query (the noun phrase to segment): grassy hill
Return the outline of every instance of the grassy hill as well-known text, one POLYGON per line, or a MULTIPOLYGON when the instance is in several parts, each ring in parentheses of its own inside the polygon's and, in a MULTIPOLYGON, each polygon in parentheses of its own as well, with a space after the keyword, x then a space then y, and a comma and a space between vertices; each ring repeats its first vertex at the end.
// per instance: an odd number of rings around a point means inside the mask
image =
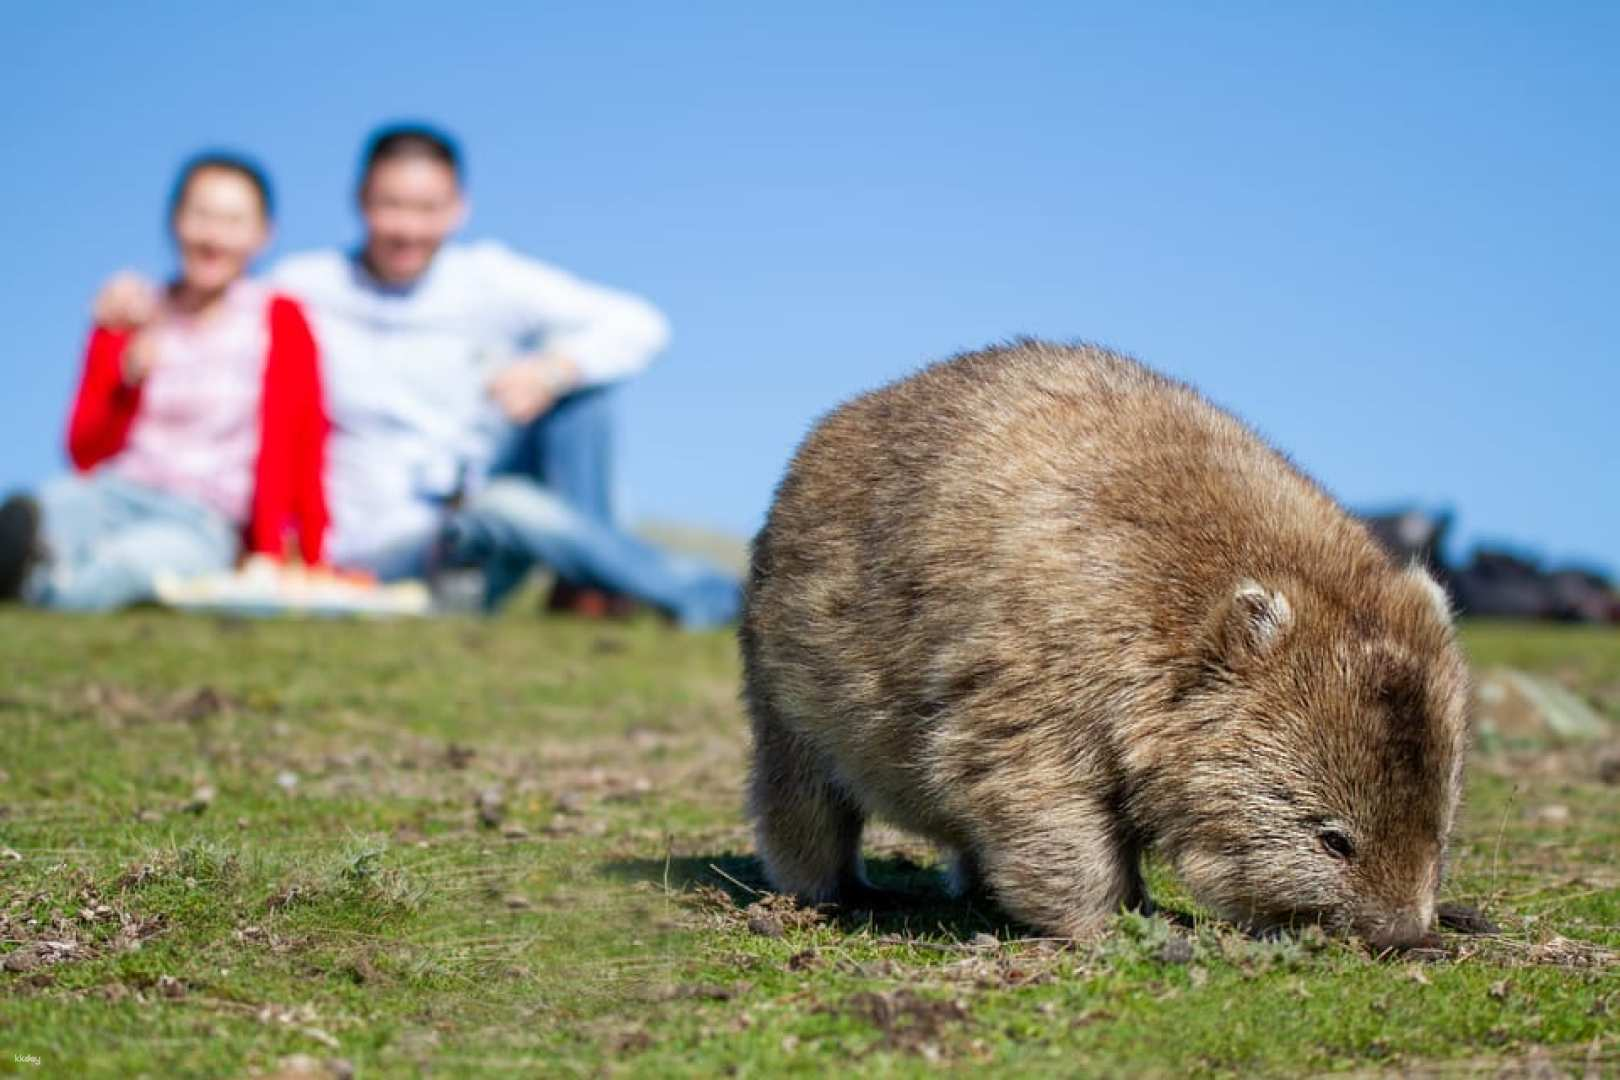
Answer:
POLYGON ((641 523, 634 531, 644 538, 672 549, 703 558, 724 569, 741 576, 745 574, 747 569, 749 541, 728 533, 687 525, 653 520, 641 523))
MULTIPOLYGON (((916 909, 877 917, 806 911, 764 893, 740 811, 745 738, 728 635, 678 635, 651 621, 611 626, 534 618, 526 605, 504 619, 380 624, 243 622, 143 613, 92 619, 0 611, 0 1073, 193 1076, 580 1074, 979 1073, 1031 1075, 1584 1072, 1620 1071, 1620 794, 1599 749, 1525 737, 1493 738, 1474 763, 1447 897, 1483 909, 1501 934, 1441 934, 1429 948, 1388 958, 1315 936, 1260 943, 1201 919, 1192 930, 1133 916, 1095 948, 1029 938, 989 907, 948 902, 929 848, 880 829, 868 846, 879 879, 922 893, 916 909)), ((1475 660, 1544 674, 1620 720, 1620 635, 1580 629, 1469 626, 1464 637, 1475 660)), ((1154 884, 1170 906, 1192 911, 1160 870, 1154 884)))

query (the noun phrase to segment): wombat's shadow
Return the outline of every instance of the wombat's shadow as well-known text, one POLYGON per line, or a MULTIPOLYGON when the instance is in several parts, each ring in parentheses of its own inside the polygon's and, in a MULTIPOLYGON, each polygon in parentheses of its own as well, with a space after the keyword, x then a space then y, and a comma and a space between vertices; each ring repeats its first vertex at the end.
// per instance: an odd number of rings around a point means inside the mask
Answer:
MULTIPOLYGON (((843 930, 903 935, 935 934, 964 943, 983 933, 1005 940, 1045 936, 1011 917, 983 892, 958 897, 950 892, 943 868, 921 865, 902 854, 868 858, 865 862, 868 879, 883 895, 876 903, 823 906, 828 921, 843 930)), ((754 856, 727 853, 654 859, 617 859, 603 864, 603 871, 612 877, 647 882, 684 894, 704 884, 722 890, 740 910, 773 891, 754 856)), ((1178 924, 1191 925, 1191 915, 1159 908, 1156 914, 1178 924)))
MULTIPOLYGON (((977 892, 958 897, 949 890, 944 869, 921 865, 902 854, 865 859, 868 880, 884 895, 877 904, 825 905, 821 908, 829 922, 847 932, 868 930, 881 935, 935 934, 963 943, 983 933, 1005 940, 1045 937, 1041 932, 1010 917, 988 894, 977 892)), ((614 878, 651 883, 673 892, 690 893, 702 884, 719 889, 741 910, 773 892, 755 856, 727 853, 652 859, 617 859, 601 864, 603 872, 614 878)), ((1495 935, 1501 928, 1474 905, 1450 900, 1437 906, 1438 927, 1461 935, 1495 935)), ((1186 931, 1198 925, 1192 913, 1154 905, 1151 914, 1186 931)), ((1270 930, 1256 936, 1272 938, 1283 931, 1270 930)))

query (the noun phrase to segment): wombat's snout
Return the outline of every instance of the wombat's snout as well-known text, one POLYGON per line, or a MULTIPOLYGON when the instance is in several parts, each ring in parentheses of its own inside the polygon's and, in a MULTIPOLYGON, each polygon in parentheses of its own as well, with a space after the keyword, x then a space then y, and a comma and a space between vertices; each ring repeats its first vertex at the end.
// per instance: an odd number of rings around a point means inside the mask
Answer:
POLYGON ((1433 918, 1433 903, 1427 901, 1420 905, 1404 908, 1359 920, 1355 928, 1357 934, 1375 951, 1410 948, 1418 944, 1428 934, 1433 918))

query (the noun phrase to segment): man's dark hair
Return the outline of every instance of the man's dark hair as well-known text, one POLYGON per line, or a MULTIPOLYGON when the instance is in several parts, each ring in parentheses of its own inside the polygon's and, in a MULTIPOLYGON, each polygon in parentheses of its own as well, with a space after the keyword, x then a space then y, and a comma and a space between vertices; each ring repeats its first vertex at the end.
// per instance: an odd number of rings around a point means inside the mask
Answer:
POLYGON ((228 172, 245 179, 256 192, 264 219, 268 221, 273 220, 274 202, 272 188, 266 172, 261 166, 250 158, 234 152, 210 150, 195 154, 183 164, 171 189, 168 207, 168 220, 172 222, 179 210, 191 182, 201 173, 212 170, 228 172))
POLYGON ((429 125, 416 123, 389 124, 374 131, 367 141, 362 158, 360 181, 362 188, 377 166, 386 161, 411 158, 424 158, 438 162, 450 168, 459 183, 462 178, 462 165, 460 152, 455 139, 445 132, 429 125))

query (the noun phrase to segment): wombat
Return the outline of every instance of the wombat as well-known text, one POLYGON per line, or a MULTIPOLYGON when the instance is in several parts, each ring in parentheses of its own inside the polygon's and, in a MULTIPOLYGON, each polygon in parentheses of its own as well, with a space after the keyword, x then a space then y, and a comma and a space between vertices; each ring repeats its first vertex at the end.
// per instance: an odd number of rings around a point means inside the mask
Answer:
POLYGON ((1398 567, 1323 490, 1241 423, 1182 384, 1105 349, 1024 341, 957 357, 845 404, 820 422, 797 451, 754 546, 740 638, 754 742, 750 797, 760 853, 773 886, 812 902, 870 902, 859 846, 864 822, 874 815, 951 849, 961 887, 982 883, 1014 918, 1057 936, 1092 936, 1121 908, 1147 906, 1139 856, 1159 850, 1202 905, 1257 932, 1311 921, 1386 948, 1413 944, 1429 930, 1458 797, 1468 734, 1467 683, 1444 592, 1420 567, 1398 567))

